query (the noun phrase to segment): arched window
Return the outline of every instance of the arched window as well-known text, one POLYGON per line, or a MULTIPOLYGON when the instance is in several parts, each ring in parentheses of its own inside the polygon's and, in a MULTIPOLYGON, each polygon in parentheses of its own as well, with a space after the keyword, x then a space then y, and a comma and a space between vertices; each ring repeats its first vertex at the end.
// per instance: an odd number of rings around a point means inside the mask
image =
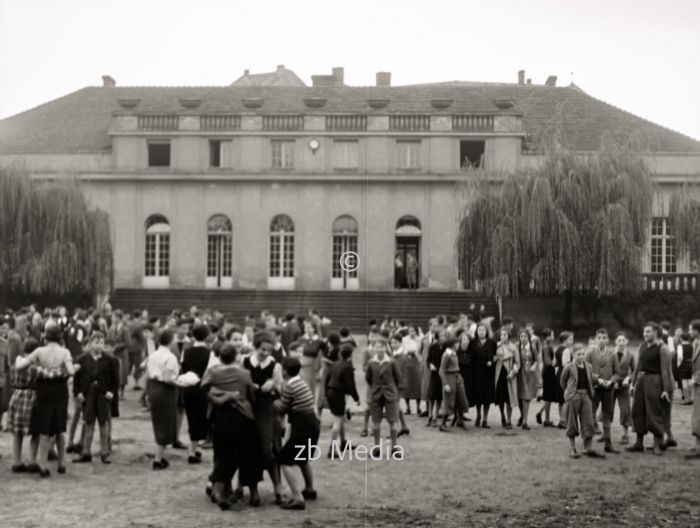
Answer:
POLYGON ((170 242, 170 224, 165 216, 158 214, 154 214, 147 219, 145 225, 145 254, 144 277, 144 286, 166 286, 169 284, 170 242))
POLYGON ((271 223, 270 228, 269 265, 269 285, 273 287, 293 287, 294 275, 294 224, 289 216, 282 214, 274 217, 271 223))
POLYGON ((358 223, 352 216, 346 215, 337 217, 333 224, 332 253, 332 262, 331 289, 355 289, 359 287, 358 278, 357 256, 358 248, 358 223))
POLYGON ((420 246, 422 230, 420 221, 414 216, 407 215, 402 217, 397 221, 395 233, 396 250, 394 258, 395 278, 395 288, 400 288, 416 289, 420 286, 421 278, 420 255, 420 246))
POLYGON ((207 224, 207 264, 206 287, 211 288, 232 287, 232 225, 230 220, 226 215, 218 214, 211 217, 207 224))

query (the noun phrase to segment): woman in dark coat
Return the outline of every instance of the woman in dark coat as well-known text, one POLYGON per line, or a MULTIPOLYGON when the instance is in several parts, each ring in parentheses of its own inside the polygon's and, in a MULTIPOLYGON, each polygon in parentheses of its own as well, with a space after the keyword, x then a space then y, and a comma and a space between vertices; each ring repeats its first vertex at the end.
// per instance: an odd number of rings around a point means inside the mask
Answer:
POLYGON ((474 390, 474 385, 472 363, 472 342, 467 331, 463 331, 459 336, 459 342, 456 351, 461 375, 463 379, 467 398, 469 406, 473 406, 475 397, 474 390))
POLYGON ((476 427, 491 428, 488 424, 488 416, 490 404, 495 401, 494 370, 494 358, 496 355, 496 343, 490 338, 488 327, 482 323, 478 323, 476 330, 476 338, 473 343, 472 354, 473 384, 474 402, 477 408, 476 427))
POLYGON ((206 441, 209 435, 209 421, 207 420, 208 400, 206 393, 202 390, 201 380, 208 365, 211 353, 205 342, 210 333, 207 325, 198 325, 193 329, 194 345, 184 350, 180 373, 194 372, 200 380, 196 385, 183 388, 183 401, 188 424, 188 431, 190 439, 190 452, 188 458, 188 463, 193 464, 201 463, 202 457, 201 452, 197 449, 199 442, 206 441))

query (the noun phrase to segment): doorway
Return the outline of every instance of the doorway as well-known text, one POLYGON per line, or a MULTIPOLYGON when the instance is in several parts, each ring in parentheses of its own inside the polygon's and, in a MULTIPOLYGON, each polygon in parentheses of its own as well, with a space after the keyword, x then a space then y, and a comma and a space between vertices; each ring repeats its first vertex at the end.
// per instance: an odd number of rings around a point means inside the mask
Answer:
POLYGON ((419 221, 415 217, 409 216, 404 216, 398 221, 395 235, 396 247, 394 258, 394 287, 397 289, 417 289, 420 285, 421 270, 420 261, 421 226, 419 221))

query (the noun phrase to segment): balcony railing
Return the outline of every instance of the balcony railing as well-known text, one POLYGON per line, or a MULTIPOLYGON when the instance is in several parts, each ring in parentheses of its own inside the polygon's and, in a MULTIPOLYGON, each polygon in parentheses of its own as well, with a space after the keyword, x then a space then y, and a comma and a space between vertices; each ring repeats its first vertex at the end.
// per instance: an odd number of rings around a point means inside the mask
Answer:
POLYGON ((330 131, 363 131, 367 130, 367 115, 326 115, 326 128, 330 131))
POLYGON ((271 115, 269 116, 263 116, 263 130, 276 131, 292 131, 303 130, 304 126, 304 117, 299 115, 271 115))
POLYGON ((138 116, 138 129, 141 130, 167 131, 178 130, 179 117, 177 115, 167 114, 162 115, 142 115, 138 116))
POLYGON ((643 288, 648 291, 681 292, 679 293, 690 292, 696 292, 700 291, 700 274, 696 273, 643 273, 643 288))
POLYGON ((493 131, 494 125, 494 120, 492 115, 452 115, 452 129, 455 131, 475 132, 493 131))
POLYGON ((221 131, 240 130, 241 126, 241 117, 238 115, 202 115, 201 117, 200 126, 201 130, 212 131, 221 131))
POLYGON ((430 116, 424 115, 394 115, 389 117, 389 129, 395 131, 426 131, 430 130, 430 116))

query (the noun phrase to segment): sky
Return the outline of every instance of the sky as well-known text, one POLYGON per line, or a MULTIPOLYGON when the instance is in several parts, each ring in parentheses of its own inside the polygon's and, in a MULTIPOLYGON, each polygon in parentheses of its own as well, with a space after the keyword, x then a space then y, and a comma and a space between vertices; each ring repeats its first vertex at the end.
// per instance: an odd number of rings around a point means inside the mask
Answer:
POLYGON ((558 76, 558 85, 568 85, 572 80, 588 94, 652 121, 700 140, 700 0, 479 0, 252 0, 0 0, 0 118, 4 118, 87 86, 99 86, 105 73, 116 79, 118 85, 165 86, 228 85, 249 68, 251 73, 273 71, 279 63, 295 71, 308 85, 312 74, 329 74, 333 66, 344 66, 346 85, 373 85, 376 71, 391 71, 393 85, 454 80, 516 82, 520 68, 538 85, 550 75, 558 76))

